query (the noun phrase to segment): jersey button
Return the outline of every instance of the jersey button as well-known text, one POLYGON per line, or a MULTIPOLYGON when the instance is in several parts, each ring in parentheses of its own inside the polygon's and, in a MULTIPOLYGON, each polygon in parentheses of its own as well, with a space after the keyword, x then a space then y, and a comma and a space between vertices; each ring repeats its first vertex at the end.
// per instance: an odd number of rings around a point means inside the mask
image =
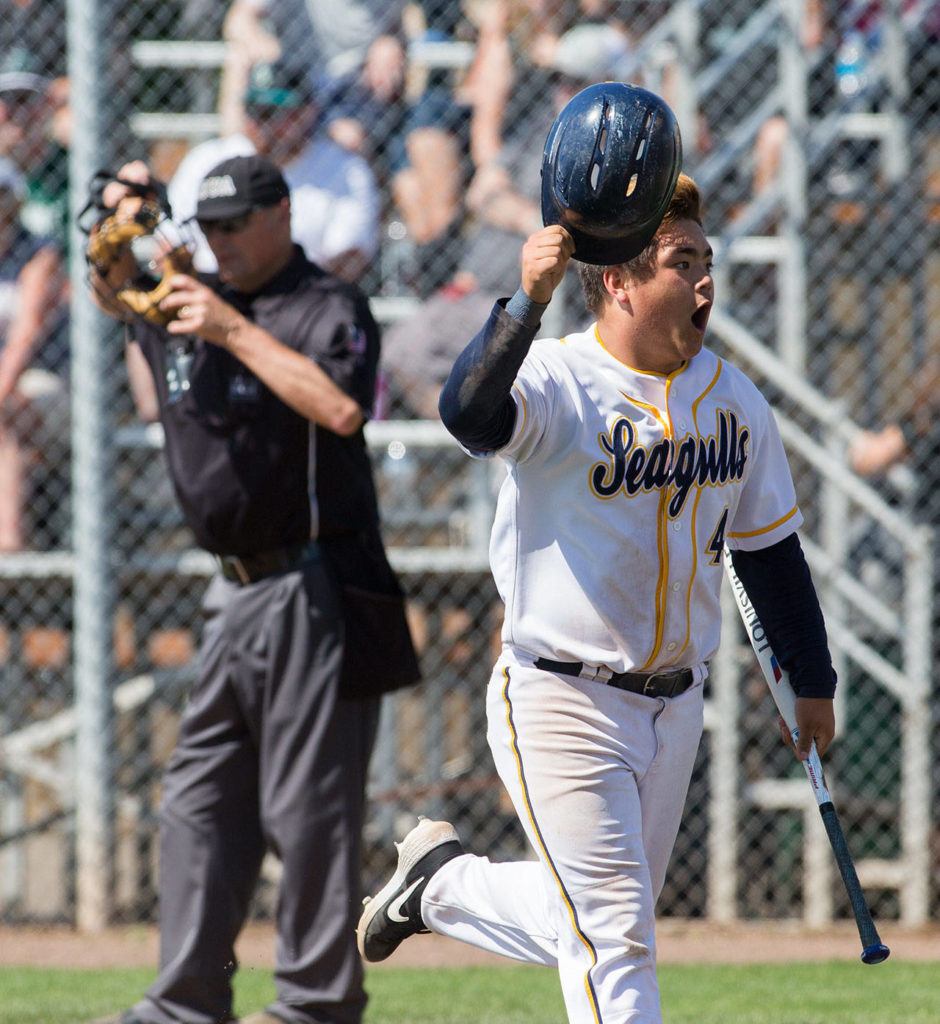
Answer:
POLYGON ((672 587, 673 591, 679 591, 681 588, 681 583, 677 581, 673 583, 672 587))
POLYGON ((677 645, 675 642, 670 642, 667 646, 667 650, 671 651, 675 649, 677 645))

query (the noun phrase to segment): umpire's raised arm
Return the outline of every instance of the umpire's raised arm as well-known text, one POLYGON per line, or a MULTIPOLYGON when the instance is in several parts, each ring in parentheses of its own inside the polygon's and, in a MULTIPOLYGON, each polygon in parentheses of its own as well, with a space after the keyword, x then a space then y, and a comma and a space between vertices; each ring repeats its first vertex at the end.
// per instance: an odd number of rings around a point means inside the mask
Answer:
POLYGON ((439 410, 442 421, 457 440, 470 451, 487 452, 498 450, 510 439, 515 420, 515 405, 511 397, 511 387, 539 326, 541 316, 562 278, 575 247, 571 235, 560 225, 550 225, 529 236, 522 249, 522 286, 510 300, 497 302, 487 322, 456 360, 440 396, 439 410))

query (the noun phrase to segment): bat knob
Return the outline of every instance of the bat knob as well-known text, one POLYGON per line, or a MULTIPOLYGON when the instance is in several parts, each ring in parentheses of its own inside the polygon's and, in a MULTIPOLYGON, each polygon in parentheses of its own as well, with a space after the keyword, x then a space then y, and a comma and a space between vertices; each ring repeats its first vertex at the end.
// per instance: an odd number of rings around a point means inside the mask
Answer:
POLYGON ((889 948, 881 943, 876 943, 864 949, 861 955, 862 962, 868 965, 873 965, 878 964, 886 960, 890 954, 889 948))

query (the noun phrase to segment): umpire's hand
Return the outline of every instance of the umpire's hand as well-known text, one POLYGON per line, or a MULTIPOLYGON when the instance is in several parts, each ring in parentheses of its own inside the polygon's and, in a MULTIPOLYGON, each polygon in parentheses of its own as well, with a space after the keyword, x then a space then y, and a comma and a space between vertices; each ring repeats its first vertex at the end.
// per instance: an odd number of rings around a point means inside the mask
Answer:
POLYGON ((105 206, 110 209, 116 208, 121 199, 131 194, 131 190, 121 181, 135 182, 140 185, 149 185, 152 181, 152 175, 148 166, 142 160, 135 160, 123 164, 117 172, 116 178, 121 180, 114 180, 105 185, 102 195, 102 200, 105 206))
POLYGON ((522 248, 522 286, 526 294, 532 301, 545 304, 550 301, 555 289, 562 280, 569 260, 574 251, 574 242, 567 230, 559 225, 550 225, 532 234, 522 248))
POLYGON ((167 280, 171 292, 161 303, 161 309, 173 313, 175 317, 167 326, 167 331, 172 334, 195 334, 216 345, 227 347, 232 333, 249 322, 247 318, 206 285, 190 275, 176 274, 167 280))

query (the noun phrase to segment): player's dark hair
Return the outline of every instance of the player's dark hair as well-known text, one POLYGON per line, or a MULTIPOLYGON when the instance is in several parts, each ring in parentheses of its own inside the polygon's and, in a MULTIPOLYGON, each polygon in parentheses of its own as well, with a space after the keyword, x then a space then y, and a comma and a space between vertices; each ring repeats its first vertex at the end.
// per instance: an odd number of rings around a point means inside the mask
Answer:
MULTIPOLYGON (((637 280, 645 280, 653 275, 660 241, 664 229, 676 221, 691 220, 703 226, 703 207, 700 191, 692 178, 683 173, 679 177, 673 197, 653 240, 641 253, 628 262, 622 265, 628 275, 637 280)), ((579 263, 578 273, 586 308, 595 315, 600 314, 607 300, 608 294, 603 280, 605 267, 579 263)))

